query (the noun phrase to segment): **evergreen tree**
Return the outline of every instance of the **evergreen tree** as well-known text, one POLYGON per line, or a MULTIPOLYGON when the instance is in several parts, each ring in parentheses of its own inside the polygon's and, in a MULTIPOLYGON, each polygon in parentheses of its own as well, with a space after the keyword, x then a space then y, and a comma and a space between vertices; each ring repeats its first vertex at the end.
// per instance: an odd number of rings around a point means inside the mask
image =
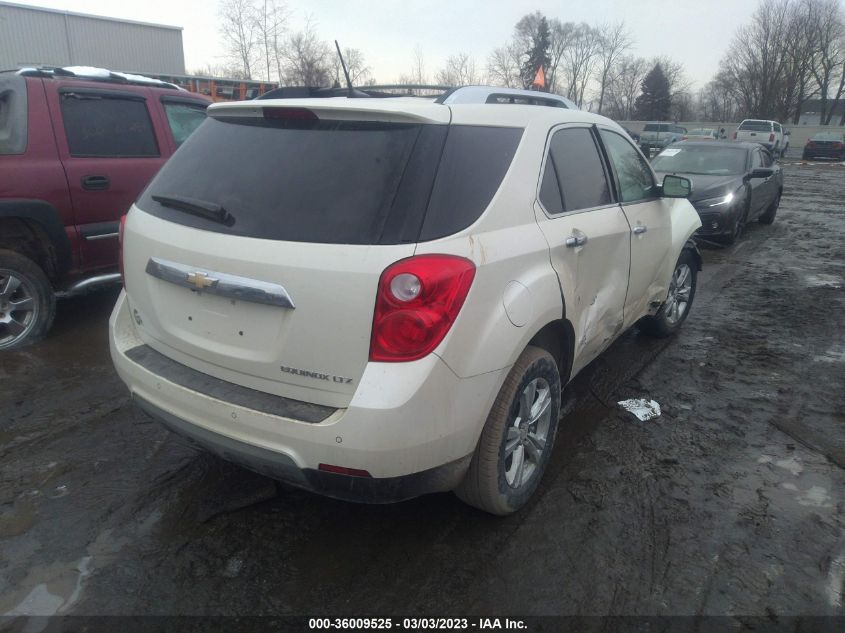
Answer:
POLYGON ((657 63, 642 81, 641 88, 642 92, 635 101, 635 115, 637 119, 645 121, 650 120, 660 121, 669 119, 671 103, 670 83, 660 63, 657 63))
MULTIPOLYGON (((529 88, 533 81, 539 68, 542 66, 546 72, 548 71, 550 60, 549 52, 550 42, 550 31, 548 21, 543 15, 537 23, 537 28, 531 36, 531 46, 530 50, 526 51, 527 59, 522 65, 520 74, 525 88, 529 88)), ((548 84, 543 90, 549 91, 548 84)))

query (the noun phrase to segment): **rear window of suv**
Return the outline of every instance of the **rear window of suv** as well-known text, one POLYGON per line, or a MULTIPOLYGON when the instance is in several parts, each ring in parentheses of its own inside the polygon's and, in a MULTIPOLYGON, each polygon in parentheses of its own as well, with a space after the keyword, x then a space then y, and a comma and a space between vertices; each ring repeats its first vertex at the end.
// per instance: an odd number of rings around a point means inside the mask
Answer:
POLYGON ((25 79, 19 76, 0 77, 0 155, 21 154, 25 151, 27 143, 27 96, 25 79))
POLYGON ((646 124, 643 129, 643 131, 648 132, 665 132, 669 131, 669 124, 646 124))
POLYGON ((313 121, 235 117, 219 120, 211 117, 197 129, 159 173, 138 201, 140 209, 169 221, 211 231, 265 239, 321 243, 392 244, 434 239, 460 231, 478 218, 491 201, 509 167, 522 134, 522 129, 509 128, 347 121, 313 121), (223 208, 229 217, 223 223, 160 203, 164 198, 188 200, 210 208, 223 208))

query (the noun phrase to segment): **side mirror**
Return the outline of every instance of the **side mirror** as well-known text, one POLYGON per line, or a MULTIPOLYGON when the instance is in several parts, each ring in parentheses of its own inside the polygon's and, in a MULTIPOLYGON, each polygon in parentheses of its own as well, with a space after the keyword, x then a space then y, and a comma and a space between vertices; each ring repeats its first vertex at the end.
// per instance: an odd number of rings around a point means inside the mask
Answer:
POLYGON ((774 170, 770 168, 755 168, 747 175, 747 179, 763 179, 771 177, 774 173, 774 170))
POLYGON ((687 178, 670 174, 665 176, 662 185, 662 194, 664 197, 677 198, 687 198, 691 195, 693 190, 691 181, 687 178))

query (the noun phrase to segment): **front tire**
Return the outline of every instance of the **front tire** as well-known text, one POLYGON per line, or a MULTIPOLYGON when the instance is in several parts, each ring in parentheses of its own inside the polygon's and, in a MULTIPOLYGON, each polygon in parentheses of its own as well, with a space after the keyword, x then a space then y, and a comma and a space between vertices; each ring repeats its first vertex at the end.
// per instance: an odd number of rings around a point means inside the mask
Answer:
POLYGON ((782 193, 778 192, 776 198, 762 215, 760 215, 758 219, 759 223, 766 225, 770 225, 774 222, 778 209, 782 193))
POLYGON ((648 335, 660 338, 665 338, 675 333, 687 318, 694 299, 697 285, 697 262, 691 250, 684 249, 674 269, 667 298, 654 316, 647 316, 640 320, 639 325, 640 330, 648 335))
POLYGON ((746 193, 746 198, 741 208, 736 210, 732 229, 730 234, 724 237, 721 241, 726 245, 733 245, 742 235, 747 223, 750 206, 750 196, 746 193))
POLYGON ((28 258, 16 252, 0 248, 0 351, 13 349, 25 346, 43 338, 52 324, 55 314, 55 296, 49 281, 40 267, 28 258))
POLYGON ((506 515, 517 511, 527 503, 535 491, 544 472, 551 454, 559 419, 561 386, 558 366, 549 352, 529 345, 515 363, 504 382, 489 414, 465 478, 455 491, 456 495, 467 504, 495 515, 506 515))

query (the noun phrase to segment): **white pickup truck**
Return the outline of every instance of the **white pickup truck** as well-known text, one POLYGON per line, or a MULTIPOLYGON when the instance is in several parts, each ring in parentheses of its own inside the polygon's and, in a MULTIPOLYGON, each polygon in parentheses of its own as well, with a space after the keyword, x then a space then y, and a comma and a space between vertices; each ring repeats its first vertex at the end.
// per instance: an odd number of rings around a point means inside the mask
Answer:
POLYGON ((741 122, 733 136, 734 140, 760 143, 772 152, 776 157, 782 157, 785 153, 788 147, 789 141, 788 135, 785 131, 780 123, 770 120, 762 120, 746 119, 741 122))

